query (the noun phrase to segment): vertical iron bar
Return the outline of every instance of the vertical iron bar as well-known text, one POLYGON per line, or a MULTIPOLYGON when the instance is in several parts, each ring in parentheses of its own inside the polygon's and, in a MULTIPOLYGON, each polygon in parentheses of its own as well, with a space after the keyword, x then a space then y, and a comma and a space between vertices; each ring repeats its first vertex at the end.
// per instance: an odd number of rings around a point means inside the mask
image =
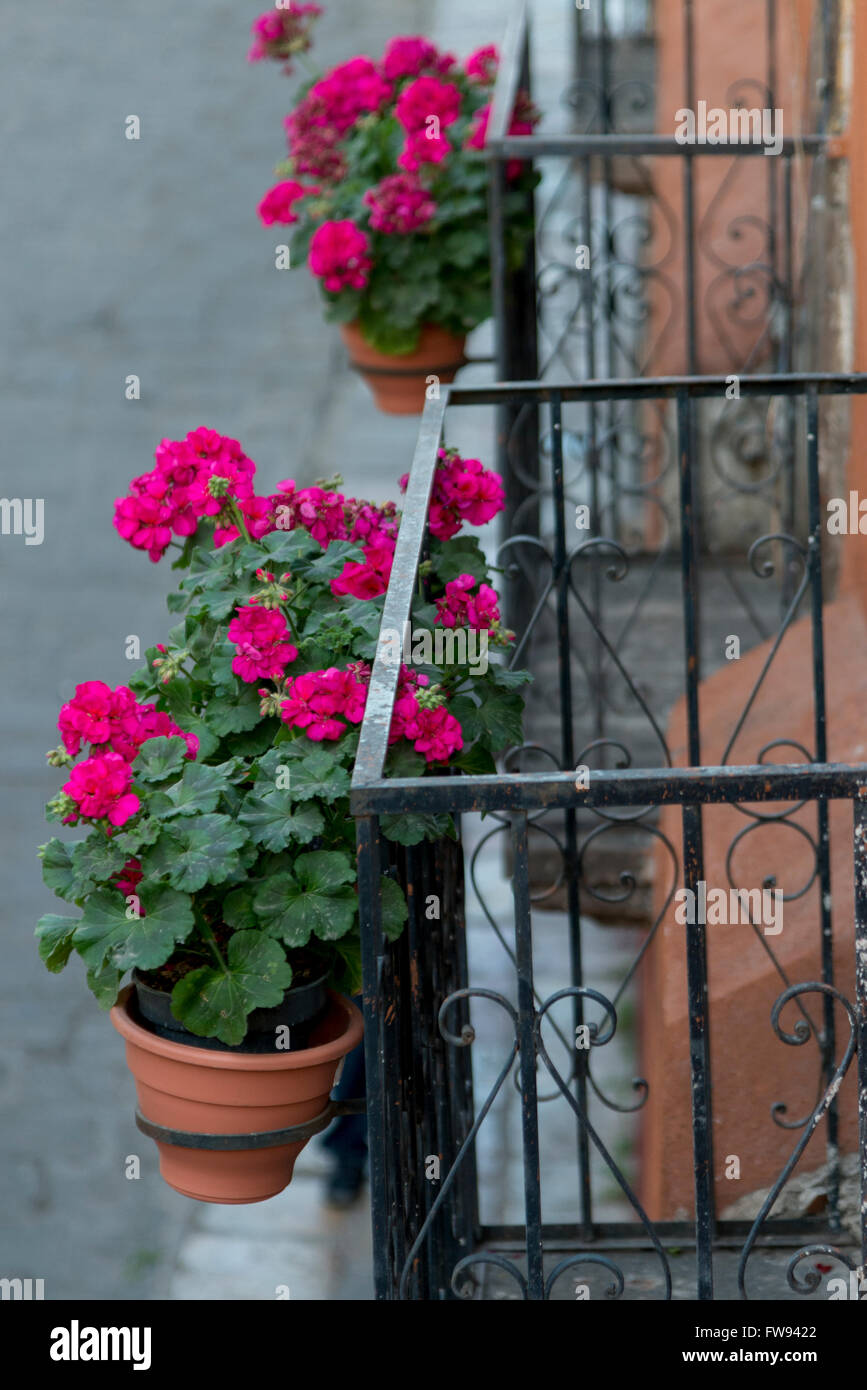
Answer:
MULTIPOLYGON (((504 206, 507 192, 506 161, 496 154, 490 158, 488 194, 493 310, 497 380, 536 380, 539 375, 537 313, 535 236, 535 194, 531 189, 527 195, 527 210, 534 229, 534 234, 517 270, 509 270, 506 240, 509 226, 504 206)), ((538 409, 535 403, 513 405, 506 403, 497 407, 496 418, 498 468, 505 482, 505 507, 500 520, 500 537, 503 541, 518 531, 535 536, 540 535, 538 409), (521 473, 533 482, 533 486, 516 477, 511 465, 512 453, 520 460, 521 473), (516 515, 520 510, 520 525, 515 524, 516 515)), ((508 623, 519 635, 524 632, 533 609, 532 586, 527 575, 508 583, 503 601, 508 623)), ((520 87, 530 93, 531 83, 529 25, 523 34, 520 87)))
MULTIPOLYGON (((695 197, 693 162, 694 147, 688 144, 683 147, 683 226, 684 248, 684 303, 686 335, 686 374, 692 376, 699 372, 698 364, 695 197)), ((686 108, 695 112, 695 55, 693 9, 693 0, 684 0, 684 29, 686 108)), ((702 503, 699 473, 697 494, 693 500, 693 527, 695 552, 699 553, 701 546, 701 523, 702 503)), ((690 408, 688 416, 687 448, 691 457, 696 457, 696 427, 694 414, 690 408)))
POLYGON ((536 1021, 533 984, 532 933, 526 813, 517 813, 512 818, 512 838, 514 862, 514 891, 519 1059, 521 1093, 525 1203, 528 1298, 533 1301, 544 1300, 544 1284, 537 1096, 535 1031, 536 1021))
MULTIPOLYGON (((808 505, 811 618, 813 670, 815 759, 820 763, 827 762, 825 670, 824 651, 822 567, 822 519, 819 470, 819 424, 818 397, 815 385, 810 385, 806 394, 808 505)), ((817 849, 819 873, 822 980, 833 986, 834 975, 828 802, 826 798, 817 799, 817 849)), ((839 1193, 840 1172, 838 1140, 839 1118, 836 1097, 827 1111, 829 1226, 832 1231, 840 1230, 839 1193)), ((823 999, 823 1028, 822 1049, 824 1082, 829 1087, 834 1073, 836 1044, 833 995, 824 994, 823 999)))
MULTIPOLYGON (((709 1005, 707 983, 706 924, 697 921, 686 926, 686 953, 689 1020, 696 1216, 697 1299, 704 1301, 713 1300, 713 1244, 715 1216, 709 1028, 709 1005)), ((683 809, 684 886, 692 891, 694 903, 698 901, 697 885, 703 878, 701 807, 685 805, 683 809)))
MULTIPOLYGON (((784 291, 785 323, 780 370, 784 373, 792 372, 794 352, 794 270, 792 184, 792 157, 785 155, 783 167, 784 197, 784 268, 785 278, 784 291)), ((782 404, 786 412, 785 455, 782 480, 783 500, 783 531, 793 536, 795 527, 796 491, 796 456, 797 402, 795 397, 789 397, 782 404)), ((784 563, 781 603, 781 615, 785 615, 795 591, 797 562, 793 554, 789 554, 784 563)))
MULTIPOLYGON (((554 390, 551 397, 553 485, 555 512, 554 567, 557 590, 557 636, 559 660, 561 744, 562 763, 564 770, 574 768, 573 718, 569 613, 569 569, 567 555, 562 446, 562 415, 560 395, 554 390)), ((574 1092, 579 1111, 576 1140, 578 1152, 581 1224, 583 1237, 588 1240, 592 1235, 592 1196, 590 1174, 589 1138, 584 1121, 587 1113, 587 1049, 575 1049, 573 1061, 575 1078, 574 1092)), ((571 982, 573 986, 583 986, 583 972, 576 832, 576 810, 570 806, 565 812, 565 869, 567 888, 571 982)), ((584 1023, 583 997, 576 995, 573 999, 573 1022, 575 1030, 584 1023)))
POLYGON ((681 563, 685 653, 685 683, 688 735, 688 748, 690 765, 701 766, 701 750, 698 689, 700 680, 699 631, 699 581, 694 489, 695 469, 693 446, 692 401, 686 393, 680 391, 677 396, 677 418, 681 527, 681 563))
POLYGON ((357 868, 363 984, 364 1039, 370 1187, 375 1293, 377 1300, 393 1299, 396 1294, 396 1271, 389 1257, 389 1229, 392 1216, 389 1198, 386 1156, 388 1120, 387 1109, 381 980, 383 964, 383 942, 379 886, 381 849, 378 817, 359 817, 357 824, 357 868))
POLYGON ((867 1280, 867 788, 862 788, 860 794, 853 802, 854 836, 854 849, 855 991, 858 1035, 857 1040, 859 1138, 861 1260, 857 1275, 860 1282, 867 1280))
MULTIPOLYGON (((686 928, 686 948, 695 1176, 697 1266, 697 1298, 707 1301, 713 1297, 712 1241, 715 1224, 711 1116, 711 1091, 706 934, 704 924, 698 922, 686 928)), ((693 489, 694 473, 692 402, 685 393, 677 394, 677 421, 680 485, 682 587, 684 622, 686 696, 689 762, 694 768, 702 765, 698 691, 699 680, 698 571, 693 489)), ((684 864, 685 886, 697 893, 697 883, 703 879, 703 846, 702 807, 685 805, 683 812, 684 864)))

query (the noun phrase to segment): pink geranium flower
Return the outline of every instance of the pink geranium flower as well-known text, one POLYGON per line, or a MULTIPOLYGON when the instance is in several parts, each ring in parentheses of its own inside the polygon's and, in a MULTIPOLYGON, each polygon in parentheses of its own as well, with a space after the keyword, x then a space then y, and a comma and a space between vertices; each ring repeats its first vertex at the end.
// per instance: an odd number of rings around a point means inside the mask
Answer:
POLYGON ((312 741, 335 741, 346 731, 349 723, 360 723, 363 717, 370 671, 366 662, 355 662, 346 669, 332 668, 298 676, 286 683, 286 698, 281 705, 281 719, 290 727, 303 728, 312 741))
POLYGON ((474 51, 466 61, 465 68, 466 75, 472 80, 486 84, 494 83, 499 63, 499 54, 495 45, 487 45, 474 51))
POLYGON ((478 629, 490 629, 499 622, 498 595, 488 584, 480 583, 476 594, 471 593, 477 582, 472 574, 463 574, 446 584, 445 595, 436 600, 438 625, 451 628, 462 626, 478 629))
POLYGON ((416 76, 424 72, 444 73, 454 66, 455 58, 450 54, 441 55, 434 45, 422 37, 395 37, 389 43, 383 56, 381 66, 386 78, 393 82, 408 76, 416 76))
POLYGON ((364 193, 364 202, 371 209, 370 224, 373 229, 384 233, 406 235, 427 224, 436 213, 436 204, 417 179, 399 174, 386 176, 378 185, 364 193))
POLYGON ((421 76, 404 89, 396 103, 395 114, 400 123, 409 134, 424 131, 431 117, 436 117, 440 127, 446 126, 459 119, 461 103, 461 91, 455 84, 429 76, 421 76))
POLYGON ((361 289, 366 287, 373 262, 368 256, 369 244, 367 236, 349 219, 340 221, 327 221, 319 226, 311 239, 309 251, 309 263, 312 273, 322 279, 326 290, 335 293, 347 287, 361 289))
MULTIPOLYGON (((64 792, 79 805, 78 815, 93 819, 107 819, 111 825, 119 827, 137 813, 141 805, 139 797, 131 791, 132 773, 128 763, 115 752, 92 757, 74 767, 69 780, 63 787, 64 792)), ((67 820, 74 821, 78 816, 70 816, 67 820)))
POLYGON ((299 220, 298 214, 294 212, 294 204, 305 198, 321 193, 321 189, 317 186, 306 187, 295 180, 287 180, 277 184, 268 191, 258 206, 258 214, 264 225, 271 225, 276 222, 288 225, 294 224, 299 220))
POLYGON ((346 561, 341 575, 331 581, 331 591, 337 597, 348 595, 361 599, 372 599, 386 592, 393 562, 394 546, 388 542, 363 547, 365 558, 364 563, 346 561))
POLYGON ((404 147, 397 161, 401 167, 411 173, 415 172, 424 164, 439 164, 452 153, 453 147, 444 135, 433 135, 426 129, 408 134, 404 147))
POLYGON ((282 677, 286 666, 297 658, 298 650, 289 640, 289 630, 284 615, 277 609, 268 609, 253 605, 236 608, 237 616, 229 624, 228 637, 238 648, 232 663, 232 670, 244 681, 250 683, 263 679, 275 680, 282 677))

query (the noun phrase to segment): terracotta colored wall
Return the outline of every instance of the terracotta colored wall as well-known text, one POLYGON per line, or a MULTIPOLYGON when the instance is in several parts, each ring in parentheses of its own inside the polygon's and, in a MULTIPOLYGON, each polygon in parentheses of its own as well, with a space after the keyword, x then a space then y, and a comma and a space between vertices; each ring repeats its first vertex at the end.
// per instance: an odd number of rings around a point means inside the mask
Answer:
MULTIPOLYGON (((806 1115, 816 1101, 816 1046, 790 1047, 773 1035, 769 1012, 784 984, 749 927, 708 927, 708 949, 716 1194, 719 1210, 749 1191, 767 1186, 778 1174, 799 1136, 772 1123, 770 1105, 784 1101, 789 1119, 806 1115), (743 1171, 739 1183, 727 1180, 723 1169, 728 1154, 740 1155, 743 1171)), ((651 1218, 673 1217, 692 1210, 691 1116, 684 955, 686 929, 668 911, 648 956, 642 994, 642 1073, 651 1085, 642 1134, 642 1194, 651 1218)), ((867 534, 825 539, 842 549, 842 584, 838 596, 824 609, 830 760, 867 764, 867 534)), ((867 3, 857 0, 842 12, 851 16, 852 85, 848 132, 840 147, 849 157, 854 371, 867 371, 867 3)), ((732 761, 751 763, 762 745, 783 734, 813 747, 810 622, 805 618, 787 633, 733 753, 732 761)), ((769 652, 766 643, 702 682, 700 697, 705 762, 718 759, 748 692, 769 652)), ((854 986, 851 840, 851 806, 837 802, 831 809, 831 870, 836 985, 851 1000, 854 986)), ((771 871, 787 891, 809 871, 811 852, 794 832, 769 827, 743 842, 734 872, 736 884, 755 886, 771 871)), ((783 934, 768 941, 792 982, 820 978, 818 890, 815 883, 804 896, 786 905, 783 934)), ((705 813, 705 876, 710 886, 727 886, 726 850, 746 818, 730 808, 708 808, 705 813)), ((853 398, 847 484, 867 499, 867 398, 853 398)), ((851 1073, 840 1092, 841 1148, 850 1152, 857 1144, 854 1084, 851 1073)), ((805 50, 813 7, 807 0, 777 8, 797 29, 791 48, 805 50)), ((809 1172, 824 1161, 824 1131, 821 1127, 798 1168, 809 1172)), ((659 824, 681 855, 680 816, 667 808, 659 824)), ((656 855, 657 901, 660 909, 671 874, 668 857, 656 855)), ((673 715, 668 738, 684 760, 682 706, 673 715)), ((673 21, 680 5, 666 2, 657 11, 664 24, 673 21)), ((841 1009, 837 1011, 837 1057, 848 1032, 841 1009)), ((815 827, 815 809, 807 806, 792 819, 815 827)), ((795 1016, 791 1004, 781 1023, 790 1030, 795 1016)), ((809 1009, 816 1018, 815 995, 809 1009)))
MULTIPOLYGON (((867 372, 867 4, 857 0, 853 7, 852 84, 850 119, 845 145, 850 167, 850 211, 853 269, 854 371, 867 372)), ((867 397, 855 397, 852 402, 851 450, 848 465, 848 486, 857 490, 862 498, 867 498, 867 456, 863 441, 867 440, 867 397)), ((867 611, 867 536, 845 537, 841 590, 853 590, 867 611)))
MULTIPOLYGON (((773 171, 781 188, 779 161, 772 156, 710 156, 694 159, 696 247, 696 304, 698 369, 702 374, 727 373, 741 369, 762 331, 768 278, 760 272, 740 283, 757 291, 732 318, 733 279, 722 270, 719 261, 738 267, 767 263, 766 231, 756 223, 770 218, 769 175, 773 171)), ((764 84, 768 67, 763 0, 694 0, 694 99, 728 110, 739 97, 733 84, 749 79, 739 90, 747 107, 764 107, 765 100, 756 83, 764 84)), ((660 266, 661 279, 651 287, 652 310, 650 342, 653 346, 649 375, 685 373, 683 160, 679 157, 653 160, 653 182, 657 199, 648 264, 660 266)), ((778 4, 777 80, 773 106, 782 108, 784 135, 791 136, 801 129, 801 106, 813 0, 778 4)), ((672 135, 676 129, 675 112, 686 105, 682 0, 657 0, 657 131, 672 135)))

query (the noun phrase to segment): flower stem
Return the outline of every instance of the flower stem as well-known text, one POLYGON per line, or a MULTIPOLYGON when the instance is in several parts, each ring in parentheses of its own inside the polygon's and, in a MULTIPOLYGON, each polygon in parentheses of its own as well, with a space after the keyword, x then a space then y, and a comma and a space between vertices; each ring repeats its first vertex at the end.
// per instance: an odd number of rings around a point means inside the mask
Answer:
POLYGON ((204 917, 199 916, 199 924, 208 942, 221 969, 228 974, 228 968, 218 946, 212 930, 204 917))
POLYGON ((252 540, 244 518, 234 498, 229 498, 229 508, 232 514, 236 524, 241 533, 248 542, 252 540))

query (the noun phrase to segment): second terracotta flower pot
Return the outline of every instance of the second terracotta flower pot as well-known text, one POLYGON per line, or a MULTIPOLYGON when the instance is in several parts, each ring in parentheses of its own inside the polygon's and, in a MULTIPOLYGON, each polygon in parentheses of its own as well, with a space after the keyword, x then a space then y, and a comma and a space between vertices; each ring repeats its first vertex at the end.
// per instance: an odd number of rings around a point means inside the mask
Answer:
POLYGON ((341 334, 348 349, 352 365, 365 379, 380 411, 391 414, 421 414, 424 408, 429 376, 435 376, 442 385, 450 383, 466 360, 464 353, 466 335, 458 336, 432 324, 422 327, 418 348, 410 354, 393 355, 382 353, 366 342, 357 323, 341 325, 341 334))
MULTIPOLYGON (((167 1040, 147 1030, 134 1018, 130 1003, 132 987, 126 988, 111 1011, 111 1022, 126 1041, 127 1063, 135 1079, 140 1113, 154 1125, 197 1134, 242 1135, 287 1128, 313 1119, 325 1110, 340 1059, 360 1042, 363 1031, 361 1012, 348 1000, 329 990, 329 1008, 312 1033, 307 1049, 263 1055, 232 1051, 209 1051, 167 1040)), ((266 1200, 283 1190, 291 1180, 295 1161, 307 1139, 271 1148, 212 1150, 157 1141, 161 1176, 175 1190, 196 1200, 224 1204, 244 1204, 266 1200)))

